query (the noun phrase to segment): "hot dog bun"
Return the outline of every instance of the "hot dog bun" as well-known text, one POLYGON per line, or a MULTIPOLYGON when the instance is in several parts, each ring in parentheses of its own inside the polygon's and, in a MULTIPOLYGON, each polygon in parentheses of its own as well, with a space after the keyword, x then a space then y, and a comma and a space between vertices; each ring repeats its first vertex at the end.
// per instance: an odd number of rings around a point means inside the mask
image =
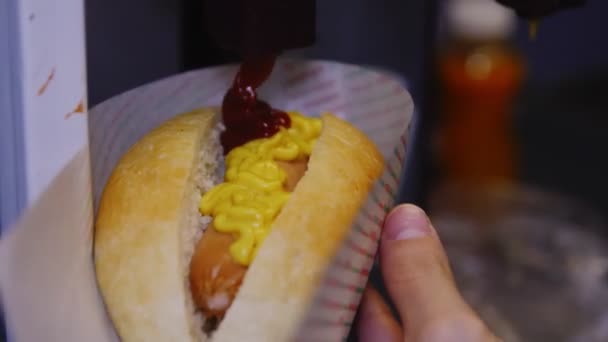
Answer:
POLYGON ((200 341, 203 335, 200 328, 201 320, 194 313, 194 307, 186 287, 186 280, 190 256, 202 223, 196 208, 201 195, 196 192, 197 182, 205 191, 221 180, 219 174, 220 147, 218 142, 216 124, 219 118, 213 110, 197 110, 168 121, 139 140, 120 160, 107 183, 101 198, 96 223, 94 249, 97 280, 110 316, 118 333, 123 341, 200 341))
MULTIPOLYGON (((98 283, 110 316, 123 341, 205 341, 209 338, 202 332, 203 318, 195 312, 188 286, 188 267, 194 246, 209 218, 201 218, 197 208, 202 193, 221 180, 221 152, 218 141, 218 114, 214 109, 201 109, 175 117, 151 132, 134 145, 120 160, 104 190, 96 222, 95 243, 95 260, 98 283)), ((342 120, 330 115, 323 115, 323 129, 310 157, 307 170, 273 224, 270 233, 247 271, 242 285, 226 316, 212 336, 211 341, 288 341, 306 310, 322 275, 343 240, 374 182, 383 171, 383 159, 373 143, 361 132, 342 120)))

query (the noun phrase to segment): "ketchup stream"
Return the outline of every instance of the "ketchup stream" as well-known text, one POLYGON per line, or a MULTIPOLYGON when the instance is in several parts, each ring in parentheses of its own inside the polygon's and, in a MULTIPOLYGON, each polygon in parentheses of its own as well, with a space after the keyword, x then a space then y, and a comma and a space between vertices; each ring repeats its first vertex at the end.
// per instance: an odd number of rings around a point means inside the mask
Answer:
POLYGON ((221 136, 221 143, 224 150, 224 154, 228 154, 231 150, 252 140, 272 136, 282 128, 289 128, 291 124, 289 116, 284 112, 273 108, 267 103, 257 98, 256 90, 262 83, 268 79, 276 60, 276 55, 260 55, 245 58, 237 74, 231 87, 224 97, 222 105, 222 117, 226 129, 221 136))

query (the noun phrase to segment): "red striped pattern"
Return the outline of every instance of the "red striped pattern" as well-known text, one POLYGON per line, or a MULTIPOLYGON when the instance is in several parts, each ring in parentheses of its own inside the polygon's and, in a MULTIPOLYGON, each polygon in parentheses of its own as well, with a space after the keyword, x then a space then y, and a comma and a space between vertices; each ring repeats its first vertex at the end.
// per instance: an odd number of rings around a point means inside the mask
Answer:
POLYGON ((371 211, 374 211, 367 207, 366 207, 362 209, 361 214, 362 217, 378 225, 380 225, 382 223, 383 219, 376 215, 377 214, 371 211))
POLYGON ((330 288, 338 288, 343 290, 347 290, 348 292, 361 293, 362 293, 364 288, 359 286, 361 284, 353 284, 347 283, 341 280, 339 280, 336 278, 330 277, 326 280, 325 285, 330 288))
POLYGON ((364 228, 363 227, 360 223, 355 223, 355 229, 363 236, 367 238, 372 241, 377 241, 378 239, 378 234, 376 230, 373 230, 369 231, 364 228))
POLYGON ((353 241, 356 239, 349 239, 348 242, 348 247, 353 251, 365 257, 372 259, 375 257, 375 251, 370 251, 369 248, 362 247, 357 241, 353 241))
POLYGON ((345 304, 342 302, 332 298, 325 298, 321 301, 323 301, 323 305, 328 308, 337 309, 342 309, 348 311, 352 311, 352 312, 356 311, 358 306, 357 303, 349 303, 345 304))

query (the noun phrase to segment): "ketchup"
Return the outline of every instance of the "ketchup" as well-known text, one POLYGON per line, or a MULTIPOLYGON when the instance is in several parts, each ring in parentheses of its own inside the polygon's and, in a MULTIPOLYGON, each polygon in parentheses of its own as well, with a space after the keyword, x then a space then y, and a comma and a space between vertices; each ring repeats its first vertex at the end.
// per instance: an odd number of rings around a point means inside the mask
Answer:
POLYGON ((223 98, 222 109, 223 121, 226 129, 221 136, 221 141, 225 155, 234 148, 255 139, 273 136, 283 127, 288 128, 291 124, 289 116, 284 112, 273 108, 267 103, 257 98, 256 90, 269 76, 275 63, 276 55, 264 55, 250 56, 244 59, 231 87, 223 98))

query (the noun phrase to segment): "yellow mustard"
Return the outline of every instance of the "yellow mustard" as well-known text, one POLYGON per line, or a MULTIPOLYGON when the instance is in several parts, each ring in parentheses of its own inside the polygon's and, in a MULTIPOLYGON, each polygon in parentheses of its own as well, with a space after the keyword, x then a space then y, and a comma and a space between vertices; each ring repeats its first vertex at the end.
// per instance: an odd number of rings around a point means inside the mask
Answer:
POLYGON ((320 134, 322 125, 320 119, 307 117, 290 111, 291 127, 284 128, 271 137, 253 140, 230 151, 226 158, 226 172, 224 182, 214 187, 202 197, 199 208, 201 214, 213 216, 213 225, 217 231, 235 234, 236 240, 230 247, 230 254, 240 264, 249 265, 270 229, 272 223, 291 194, 285 190, 284 186, 287 176, 284 170, 275 161, 290 161, 309 156, 314 143, 320 134))

